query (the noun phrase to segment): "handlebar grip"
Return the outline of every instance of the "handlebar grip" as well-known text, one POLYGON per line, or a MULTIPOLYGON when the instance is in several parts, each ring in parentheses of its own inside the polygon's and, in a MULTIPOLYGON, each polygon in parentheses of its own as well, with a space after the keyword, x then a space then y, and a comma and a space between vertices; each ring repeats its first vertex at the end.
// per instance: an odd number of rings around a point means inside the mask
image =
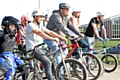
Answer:
POLYGON ((46 43, 41 43, 43 44, 39 44, 35 46, 35 48, 41 46, 45 44, 46 43))

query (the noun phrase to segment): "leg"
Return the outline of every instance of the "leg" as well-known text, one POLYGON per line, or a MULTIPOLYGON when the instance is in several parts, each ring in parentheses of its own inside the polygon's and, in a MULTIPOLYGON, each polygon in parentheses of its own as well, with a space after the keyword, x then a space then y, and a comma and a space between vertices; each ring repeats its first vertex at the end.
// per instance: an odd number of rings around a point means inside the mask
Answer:
POLYGON ((88 37, 86 36, 85 40, 87 41, 90 46, 90 48, 94 48, 94 41, 95 43, 94 37, 88 37))
MULTIPOLYGON (((26 64, 22 61, 24 60, 22 60, 18 57, 15 55, 14 54, 14 59, 17 65, 21 65, 26 64)), ((21 72, 25 70, 21 67, 22 68, 16 68, 21 72)), ((25 74, 22 75, 22 80, 25 80, 25 74)))
POLYGON ((51 62, 44 52, 40 49, 36 49, 35 53, 34 57, 35 55, 35 58, 42 62, 44 64, 45 68, 46 78, 47 76, 48 80, 53 80, 52 72, 51 67, 51 62))
POLYGON ((17 66, 14 60, 14 55, 10 52, 11 53, 7 52, 5 53, 3 53, 4 59, 5 57, 5 61, 7 64, 8 70, 6 76, 6 80, 12 80, 12 79, 15 74, 17 66))
POLYGON ((79 45, 81 45, 83 52, 89 52, 89 44, 83 39, 79 41, 78 40, 79 45))
MULTIPOLYGON (((52 51, 55 51, 59 49, 57 43, 54 41, 49 40, 45 40, 45 42, 52 51)), ((61 61, 61 56, 59 56, 61 55, 57 56, 56 60, 58 65, 61 61)), ((54 55, 55 56, 57 53, 54 54, 54 55)))

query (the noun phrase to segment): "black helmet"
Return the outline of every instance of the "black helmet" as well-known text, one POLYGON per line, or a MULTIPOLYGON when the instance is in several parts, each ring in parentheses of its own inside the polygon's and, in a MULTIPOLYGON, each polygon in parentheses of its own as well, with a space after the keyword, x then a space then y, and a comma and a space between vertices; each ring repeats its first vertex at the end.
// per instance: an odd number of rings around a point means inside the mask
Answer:
POLYGON ((13 24, 13 26, 14 24, 16 28, 20 22, 20 21, 12 16, 5 16, 2 20, 1 26, 4 31, 4 32, 8 34, 9 33, 11 33, 11 30, 9 29, 9 25, 13 24))
POLYGON ((59 9, 61 9, 68 8, 69 10, 70 6, 68 4, 64 3, 60 3, 59 5, 59 9))

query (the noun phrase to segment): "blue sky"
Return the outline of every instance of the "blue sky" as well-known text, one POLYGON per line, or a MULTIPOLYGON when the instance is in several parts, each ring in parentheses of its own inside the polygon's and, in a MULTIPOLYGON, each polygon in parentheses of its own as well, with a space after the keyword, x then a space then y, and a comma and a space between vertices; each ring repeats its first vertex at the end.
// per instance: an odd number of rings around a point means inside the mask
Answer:
MULTIPOLYGON (((115 15, 116 15, 120 14, 120 9, 119 11, 120 6, 119 4, 119 0, 40 0, 40 7, 42 10, 43 8, 46 14, 48 9, 49 11, 49 15, 51 14, 54 9, 58 9, 58 7, 59 3, 64 2, 69 3, 71 7, 69 15, 70 14, 71 16, 71 12, 72 8, 76 7, 80 8, 81 12, 81 18, 80 16, 81 24, 85 24, 89 22, 89 21, 92 17, 96 16, 96 12, 99 11, 101 11, 105 13, 105 18, 115 15)), ((27 14, 31 15, 31 13, 35 8, 39 8, 39 0, 0 0, 0 11, 1 9, 0 18, 0 23, 3 17, 8 15, 11 16, 17 17, 19 20, 20 18, 23 14, 29 13, 27 14)))

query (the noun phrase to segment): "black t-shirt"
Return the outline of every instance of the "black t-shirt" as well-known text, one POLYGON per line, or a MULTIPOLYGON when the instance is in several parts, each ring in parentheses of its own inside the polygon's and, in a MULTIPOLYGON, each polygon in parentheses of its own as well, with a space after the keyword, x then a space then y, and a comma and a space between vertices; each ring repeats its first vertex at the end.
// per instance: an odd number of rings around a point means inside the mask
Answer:
POLYGON ((87 28, 86 27, 85 35, 89 37, 93 37, 94 33, 93 26, 92 28, 92 23, 95 23, 97 28, 99 28, 103 26, 103 22, 101 21, 97 21, 97 17, 93 17, 90 21, 87 28))

